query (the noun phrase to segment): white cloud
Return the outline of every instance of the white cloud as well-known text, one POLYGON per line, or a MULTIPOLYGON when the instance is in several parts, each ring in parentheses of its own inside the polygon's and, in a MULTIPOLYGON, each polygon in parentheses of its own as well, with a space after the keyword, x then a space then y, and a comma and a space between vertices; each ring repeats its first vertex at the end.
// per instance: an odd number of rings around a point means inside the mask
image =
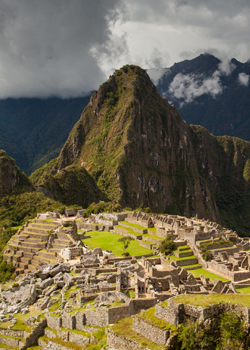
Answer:
MULTIPOLYGON (((154 2, 150 0, 39 0, 0 0, 0 98, 10 97, 59 95, 64 97, 77 96, 97 88, 115 70, 126 64, 136 64, 144 68, 166 68, 181 60, 193 58, 204 52, 214 54, 223 61, 234 57, 241 61, 249 60, 250 0, 158 0, 154 2)), ((228 75, 231 71, 232 67, 222 65, 221 69, 228 75)))
POLYGON ((248 75, 244 73, 239 73, 238 78, 239 83, 244 86, 248 86, 249 84, 249 75, 248 75))
POLYGON ((227 60, 224 60, 226 61, 222 61, 219 65, 218 68, 221 73, 227 75, 227 76, 231 74, 236 67, 234 64, 227 60))
POLYGON ((204 94, 208 94, 215 98, 217 94, 221 93, 223 90, 220 80, 220 76, 217 70, 211 77, 205 78, 201 75, 194 75, 192 74, 188 75, 184 75, 180 73, 176 75, 170 85, 166 95, 168 95, 170 99, 172 98, 181 100, 182 105, 185 103, 191 103, 195 98, 200 96, 204 94))
POLYGON ((164 75, 170 74, 170 69, 158 68, 150 68, 146 70, 150 78, 155 85, 157 85, 159 81, 163 76, 164 75))
POLYGON ((110 28, 110 23, 115 20, 117 0, 94 1, 88 0, 81 1, 77 0, 55 0, 51 1, 45 0, 1 0, 0 5, 0 98, 33 96, 46 97, 50 95, 58 95, 63 97, 78 96, 97 88, 107 78, 93 54, 93 49, 99 50, 100 54, 104 51, 109 51, 111 33, 110 28))

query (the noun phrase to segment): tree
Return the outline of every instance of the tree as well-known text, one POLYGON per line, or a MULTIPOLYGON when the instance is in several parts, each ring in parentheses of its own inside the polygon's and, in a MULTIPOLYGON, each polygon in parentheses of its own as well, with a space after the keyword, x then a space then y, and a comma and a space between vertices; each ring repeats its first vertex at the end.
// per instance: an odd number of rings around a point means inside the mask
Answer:
POLYGON ((130 254, 126 252, 126 250, 128 247, 131 241, 135 239, 129 236, 125 236, 121 238, 117 241, 120 242, 122 242, 124 246, 123 250, 123 254, 125 255, 129 255, 130 254))
POLYGON ((164 254, 167 255, 171 253, 176 249, 176 245, 175 245, 174 241, 171 240, 171 235, 168 234, 166 238, 162 241, 159 248, 162 253, 166 253, 164 254))

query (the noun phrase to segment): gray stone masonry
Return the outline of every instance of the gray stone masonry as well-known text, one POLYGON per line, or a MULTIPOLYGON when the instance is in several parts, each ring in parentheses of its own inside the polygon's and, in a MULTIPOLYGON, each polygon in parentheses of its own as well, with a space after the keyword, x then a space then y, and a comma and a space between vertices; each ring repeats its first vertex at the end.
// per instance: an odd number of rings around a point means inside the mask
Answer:
POLYGON ((73 332, 69 332, 69 341, 76 344, 81 346, 85 346, 89 344, 90 344, 90 338, 87 337, 77 333, 73 332))
POLYGON ((79 311, 78 310, 75 314, 75 327, 77 330, 84 331, 84 326, 86 323, 85 313, 83 313, 79 311))
POLYGON ((107 346, 114 349, 125 350, 145 350, 145 347, 139 343, 133 340, 123 337, 117 335, 113 332, 111 330, 107 329, 107 346))
POLYGON ((142 319, 138 317, 134 316, 136 317, 133 317, 133 325, 132 329, 136 332, 150 340, 157 344, 162 345, 164 345, 169 337, 170 333, 169 330, 162 330, 148 323, 142 319))
POLYGON ((75 316, 68 313, 63 313, 62 318, 62 326, 63 328, 74 329, 76 328, 76 321, 75 316))
POLYGON ((46 317, 48 327, 49 327, 56 330, 60 330, 60 329, 62 325, 62 318, 57 316, 54 316, 50 314, 47 314, 46 317))

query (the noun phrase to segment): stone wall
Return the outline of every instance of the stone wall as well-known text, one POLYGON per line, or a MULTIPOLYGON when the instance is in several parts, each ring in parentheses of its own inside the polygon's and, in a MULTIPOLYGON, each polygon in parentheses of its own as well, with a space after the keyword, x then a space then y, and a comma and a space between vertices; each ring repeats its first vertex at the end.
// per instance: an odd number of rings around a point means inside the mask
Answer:
POLYGON ((249 279, 250 277, 250 271, 244 270, 246 271, 232 271, 228 270, 227 266, 223 264, 220 264, 215 261, 213 261, 206 263, 208 264, 208 268, 212 268, 211 269, 220 273, 224 276, 228 278, 234 282, 243 281, 241 280, 249 279))
POLYGON ((149 243, 142 241, 140 241, 139 244, 139 246, 141 246, 148 249, 152 250, 153 243, 149 243))
POLYGON ((152 341, 157 344, 162 345, 164 345, 169 337, 170 333, 168 330, 162 330, 148 323, 142 319, 138 317, 133 317, 133 325, 132 329, 146 338, 152 341))
POLYGON ((124 223, 120 222, 119 221, 119 226, 121 226, 131 229, 133 229, 133 231, 141 234, 145 234, 149 232, 148 231, 147 229, 140 229, 124 223))
POLYGON ((110 310, 105 307, 101 307, 96 311, 86 309, 85 313, 86 321, 86 325, 89 325, 101 327, 106 327, 109 323, 109 316, 108 311, 110 310))
POLYGON ((108 320, 109 324, 113 324, 117 321, 130 316, 131 314, 131 309, 130 305, 124 305, 114 308, 108 309, 108 320))
POLYGON ((128 233, 128 231, 124 228, 125 229, 118 227, 114 227, 114 231, 118 234, 130 237, 136 240, 141 240, 142 238, 142 236, 130 233, 128 233))
POLYGON ((74 329, 76 328, 76 321, 75 316, 68 313, 64 313, 62 316, 62 326, 63 328, 74 329))
POLYGON ((161 243, 161 241, 154 238, 153 239, 153 235, 152 237, 147 237, 149 236, 146 237, 142 236, 142 240, 150 242, 154 244, 160 245, 159 244, 161 243))
POLYGON ((155 316, 160 319, 162 319, 178 327, 179 323, 183 322, 182 321, 182 319, 180 319, 180 314, 183 314, 183 306, 184 305, 180 304, 171 303, 171 299, 170 298, 168 302, 169 306, 167 307, 163 307, 158 304, 155 307, 155 316), (182 312, 182 313, 180 312, 181 310, 182 312))
POLYGON ((48 327, 49 327, 56 330, 60 330, 60 329, 62 325, 62 318, 57 316, 54 316, 50 314, 47 314, 46 317, 48 327))
POLYGON ((139 343, 133 340, 116 335, 115 333, 108 329, 107 330, 107 346, 111 348, 122 350, 145 350, 145 347, 139 343))
POLYGON ((149 308, 153 307, 156 305, 157 299, 155 298, 141 298, 139 299, 134 299, 130 300, 129 304, 130 304, 132 308, 130 309, 131 315, 134 315, 138 313, 143 310, 145 310, 149 308))

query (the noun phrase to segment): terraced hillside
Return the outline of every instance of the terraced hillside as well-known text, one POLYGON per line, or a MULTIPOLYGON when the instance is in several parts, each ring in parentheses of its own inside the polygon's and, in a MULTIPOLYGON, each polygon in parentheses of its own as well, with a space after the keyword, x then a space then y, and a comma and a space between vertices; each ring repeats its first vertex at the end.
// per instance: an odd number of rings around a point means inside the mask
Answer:
POLYGON ((7 247, 4 254, 4 259, 12 261, 16 268, 15 273, 18 275, 26 274, 30 272, 34 272, 41 264, 53 263, 57 262, 57 254, 62 249, 71 245, 73 243, 68 236, 60 229, 61 223, 57 221, 50 221, 35 219, 30 221, 19 230, 17 234, 12 237, 8 243, 7 247))

